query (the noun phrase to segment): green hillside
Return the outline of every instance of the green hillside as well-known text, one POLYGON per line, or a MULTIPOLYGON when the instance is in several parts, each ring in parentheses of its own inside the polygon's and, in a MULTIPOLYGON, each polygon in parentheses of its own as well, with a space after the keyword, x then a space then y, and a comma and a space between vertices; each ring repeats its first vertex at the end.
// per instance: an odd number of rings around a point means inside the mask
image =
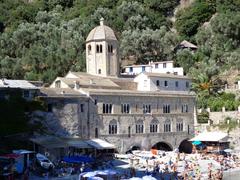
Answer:
POLYGON ((58 76, 64 76, 69 70, 76 71, 85 71, 85 40, 87 35, 92 28, 99 24, 99 20, 102 16, 107 23, 113 28, 120 42, 120 51, 122 59, 130 56, 134 56, 138 63, 148 63, 149 60, 157 61, 162 60, 176 60, 176 65, 182 66, 187 74, 192 77, 194 81, 193 88, 197 93, 199 103, 199 107, 205 107, 209 105, 208 98, 219 99, 222 95, 217 92, 224 83, 221 78, 223 73, 230 70, 240 68, 240 0, 196 0, 189 6, 185 8, 181 8, 176 14, 175 21, 169 20, 174 14, 175 8, 179 6, 180 0, 141 0, 135 1, 113 0, 6 0, 0 0, 0 75, 7 78, 16 79, 39 80, 49 83, 58 76), (178 43, 185 39, 197 45, 198 49, 195 53, 185 50, 175 52, 174 49, 178 43))

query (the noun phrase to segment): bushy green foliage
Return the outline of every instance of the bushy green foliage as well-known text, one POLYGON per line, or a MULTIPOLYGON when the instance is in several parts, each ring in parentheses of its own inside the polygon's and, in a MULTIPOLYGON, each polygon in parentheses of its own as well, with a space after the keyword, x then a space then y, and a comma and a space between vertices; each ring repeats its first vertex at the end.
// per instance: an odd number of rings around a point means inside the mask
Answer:
POLYGON ((155 61, 160 60, 171 60, 173 55, 172 52, 178 41, 177 37, 172 33, 167 31, 166 27, 162 27, 161 29, 157 30, 153 30, 149 29, 143 30, 135 29, 137 30, 131 30, 123 31, 121 41, 121 54, 126 57, 130 55, 134 55, 139 63, 142 63, 147 62, 151 60, 155 61))
POLYGON ((225 122, 222 122, 218 125, 216 125, 220 128, 218 129, 227 130, 229 132, 238 127, 239 127, 239 123, 237 119, 233 119, 229 117, 226 117, 224 121, 225 122))
POLYGON ((182 10, 178 12, 176 23, 176 27, 179 33, 184 36, 186 37, 190 37, 197 33, 197 30, 202 24, 210 19, 215 10, 214 6, 212 4, 205 0, 196 0, 191 6, 182 10))
POLYGON ((12 1, 2 0, 0 7, 1 12, 0 19, 0 58, 0 76, 15 79, 42 80, 45 82, 50 82, 58 76, 64 76, 69 70, 76 71, 85 71, 85 40, 87 35, 93 27, 99 24, 99 20, 102 16, 110 26, 114 29, 117 36, 122 38, 124 43, 135 35, 144 32, 141 37, 142 41, 132 43, 128 43, 128 48, 121 44, 121 51, 128 55, 132 52, 140 53, 141 62, 147 63, 147 60, 154 59, 161 59, 172 56, 172 50, 178 41, 176 37, 171 33, 166 32, 162 34, 159 34, 161 27, 164 26, 168 29, 172 26, 166 16, 172 13, 178 2, 174 0, 157 2, 153 0, 140 1, 108 0, 98 1, 100 0, 40 0, 29 3, 26 1, 20 0, 12 1), (146 38, 150 38, 149 40, 145 42, 146 38), (127 35, 132 37, 125 37, 127 35))
POLYGON ((240 0, 216 0, 216 5, 218 13, 219 12, 223 12, 232 11, 239 12, 240 10, 240 0))
POLYGON ((84 70, 84 60, 82 55, 84 51, 84 38, 82 34, 85 34, 85 30, 89 28, 88 26, 81 26, 81 20, 76 18, 70 21, 63 21, 61 18, 61 9, 58 11, 52 11, 50 12, 40 11, 37 15, 35 19, 37 23, 23 23, 11 34, 5 34, 0 37, 0 48, 1 46, 0 54, 3 58, 0 60, 1 70, 1 76, 10 78, 34 80, 42 80, 46 82, 50 82, 58 75, 64 75, 70 70, 84 70), (78 65, 80 61, 82 64, 78 65))
POLYGON ((238 107, 240 104, 239 100, 235 99, 235 94, 229 93, 223 93, 218 96, 213 96, 209 97, 208 102, 208 107, 210 107, 211 111, 221 111, 223 106, 224 107, 226 107, 224 108, 228 111, 236 111, 238 107))
POLYGON ((209 113, 205 111, 201 113, 200 112, 197 116, 197 119, 198 123, 201 123, 199 124, 204 123, 208 123, 209 117, 209 113))

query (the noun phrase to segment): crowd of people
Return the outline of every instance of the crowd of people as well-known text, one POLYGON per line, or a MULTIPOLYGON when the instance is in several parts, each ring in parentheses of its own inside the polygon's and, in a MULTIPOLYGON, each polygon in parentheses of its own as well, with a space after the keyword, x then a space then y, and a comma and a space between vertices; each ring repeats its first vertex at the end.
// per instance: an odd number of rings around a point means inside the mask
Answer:
MULTIPOLYGON (((231 169, 235 169, 240 168, 240 153, 231 154, 223 155, 211 153, 205 154, 195 153, 197 154, 188 154, 172 152, 166 152, 156 155, 147 158, 143 156, 141 156, 141 152, 136 155, 132 155, 131 159, 141 159, 135 163, 130 159, 130 172, 135 172, 135 169, 145 169, 145 174, 151 174, 159 179, 166 179, 167 176, 173 179, 186 179, 190 180, 192 179, 196 180, 205 179, 211 179, 218 180, 223 179, 223 172, 231 169)), ((130 174, 130 176, 134 174, 130 174)))

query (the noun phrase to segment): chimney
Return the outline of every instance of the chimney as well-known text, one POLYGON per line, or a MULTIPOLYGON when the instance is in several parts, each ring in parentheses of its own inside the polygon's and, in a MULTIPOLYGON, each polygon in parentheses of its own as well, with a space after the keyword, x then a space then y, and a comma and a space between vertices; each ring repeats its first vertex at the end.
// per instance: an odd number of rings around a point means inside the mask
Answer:
POLYGON ((79 89, 80 88, 80 84, 79 81, 74 81, 74 89, 79 89))
POLYGON ((4 85, 8 85, 8 83, 6 83, 4 78, 2 78, 2 84, 4 85))

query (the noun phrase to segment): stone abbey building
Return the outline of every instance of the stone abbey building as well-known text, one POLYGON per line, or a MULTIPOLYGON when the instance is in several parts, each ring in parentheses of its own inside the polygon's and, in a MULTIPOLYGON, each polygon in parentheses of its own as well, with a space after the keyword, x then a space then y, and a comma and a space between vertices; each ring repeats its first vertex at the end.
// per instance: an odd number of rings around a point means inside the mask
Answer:
POLYGON ((160 149, 171 150, 178 148, 181 143, 192 137, 194 129, 195 109, 195 95, 190 92, 191 79, 183 75, 142 72, 136 76, 128 77, 120 76, 120 62, 118 41, 112 29, 104 24, 102 19, 100 25, 91 30, 86 40, 86 68, 87 72, 70 72, 64 77, 57 77, 49 88, 45 88, 41 89, 42 97, 46 99, 48 103, 48 112, 44 114, 44 120, 49 130, 62 137, 77 137, 81 139, 90 139, 99 138, 115 145, 116 149, 120 152, 125 152, 132 148, 150 149, 152 147, 160 149))

